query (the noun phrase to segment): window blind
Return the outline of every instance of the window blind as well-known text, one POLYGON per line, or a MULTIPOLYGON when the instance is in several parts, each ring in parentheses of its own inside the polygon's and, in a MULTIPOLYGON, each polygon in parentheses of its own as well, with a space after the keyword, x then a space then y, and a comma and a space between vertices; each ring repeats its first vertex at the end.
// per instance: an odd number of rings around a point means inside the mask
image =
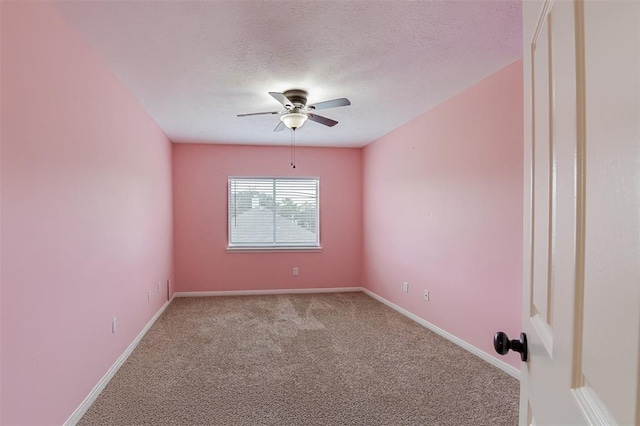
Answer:
POLYGON ((228 210, 229 247, 263 248, 268 247, 319 247, 319 178, 295 178, 231 177, 228 180, 228 210))

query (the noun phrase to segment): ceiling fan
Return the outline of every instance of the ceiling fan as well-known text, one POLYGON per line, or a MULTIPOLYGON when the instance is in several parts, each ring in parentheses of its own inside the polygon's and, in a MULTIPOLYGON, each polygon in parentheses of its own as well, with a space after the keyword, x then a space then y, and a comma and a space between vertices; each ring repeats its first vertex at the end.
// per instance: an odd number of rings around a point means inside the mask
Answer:
POLYGON ((280 114, 280 122, 273 131, 283 131, 285 127, 295 130, 303 125, 307 119, 331 127, 335 126, 338 122, 329 118, 315 114, 314 111, 318 110, 351 105, 350 101, 345 98, 340 98, 307 105, 307 92, 299 89, 288 90, 283 93, 273 92, 269 92, 270 95, 285 107, 285 111, 262 112, 243 114, 238 114, 239 117, 259 115, 280 114))

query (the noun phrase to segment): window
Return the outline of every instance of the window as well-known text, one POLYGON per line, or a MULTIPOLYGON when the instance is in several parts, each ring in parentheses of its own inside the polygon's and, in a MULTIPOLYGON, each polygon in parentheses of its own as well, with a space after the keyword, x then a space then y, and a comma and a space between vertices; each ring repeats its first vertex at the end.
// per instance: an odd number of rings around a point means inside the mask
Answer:
POLYGON ((229 248, 252 248, 256 249, 271 248, 319 248, 319 178, 258 178, 230 177, 228 181, 228 234, 229 248))

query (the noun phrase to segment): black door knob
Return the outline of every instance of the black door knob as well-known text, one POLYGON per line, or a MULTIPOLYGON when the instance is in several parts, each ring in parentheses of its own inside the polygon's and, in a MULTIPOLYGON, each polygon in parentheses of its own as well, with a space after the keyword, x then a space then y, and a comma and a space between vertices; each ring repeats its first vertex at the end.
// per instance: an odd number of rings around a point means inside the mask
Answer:
POLYGON ((525 362, 527 361, 528 355, 527 357, 528 352, 527 339, 525 333, 520 333, 520 340, 509 340, 509 339, 506 333, 500 331, 494 334, 494 347, 497 353, 501 355, 506 355, 510 349, 520 353, 521 360, 525 362))

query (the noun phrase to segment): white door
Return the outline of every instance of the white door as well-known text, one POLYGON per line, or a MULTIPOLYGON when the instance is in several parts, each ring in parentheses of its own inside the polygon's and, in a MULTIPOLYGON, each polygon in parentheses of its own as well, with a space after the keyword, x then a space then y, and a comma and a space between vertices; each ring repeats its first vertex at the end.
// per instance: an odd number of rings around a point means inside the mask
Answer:
POLYGON ((640 0, 565 0, 549 1, 525 0, 523 4, 525 120, 525 223, 523 330, 528 337, 529 359, 522 366, 520 423, 542 425, 602 424, 640 425, 639 381, 640 349, 640 0))

